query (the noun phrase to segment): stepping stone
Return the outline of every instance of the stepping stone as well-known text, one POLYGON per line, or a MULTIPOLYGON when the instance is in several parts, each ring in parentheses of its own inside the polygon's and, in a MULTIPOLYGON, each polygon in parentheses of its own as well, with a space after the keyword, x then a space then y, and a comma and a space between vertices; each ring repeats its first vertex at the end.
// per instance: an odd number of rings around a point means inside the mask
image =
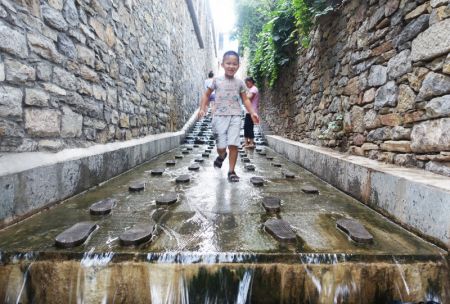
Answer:
POLYGON ((186 149, 184 149, 180 152, 183 154, 186 154, 184 155, 191 153, 186 149))
POLYGON ((181 159, 185 156, 181 155, 175 155, 175 157, 174 155, 175 159, 181 159))
POLYGON ((202 158, 197 158, 193 160, 198 163, 203 163, 204 161, 204 159, 202 158))
POLYGON ((198 144, 194 144, 193 146, 194 148, 198 148, 200 146, 198 144))
POLYGON ((260 177, 251 177, 250 182, 255 186, 263 186, 264 182, 264 179, 260 177))
POLYGON ((262 152, 262 148, 257 147, 256 149, 255 147, 255 151, 258 152, 262 152))
POLYGON ((95 215, 106 215, 110 213, 112 209, 113 208, 114 208, 118 200, 114 199, 108 198, 107 199, 99 201, 91 205, 90 210, 90 214, 95 215))
POLYGON ((145 182, 141 181, 135 181, 137 182, 132 182, 129 186, 129 191, 134 192, 136 192, 141 191, 145 189, 145 182))
POLYGON ((195 171, 199 170, 200 168, 199 164, 195 163, 196 164, 191 164, 188 168, 188 170, 195 171))
POLYGON ((373 241, 373 237, 365 228, 362 224, 355 220, 351 219, 347 219, 343 218, 345 219, 340 219, 336 221, 336 223, 337 227, 347 234, 352 240, 358 243, 372 243, 373 241))
POLYGON ((78 246, 84 243, 93 231, 98 227, 96 223, 92 222, 81 222, 72 226, 63 232, 58 235, 55 239, 55 246, 62 248, 69 248, 78 246))
POLYGON ((210 153, 212 152, 212 149, 205 149, 205 152, 210 153))
POLYGON ((280 211, 281 205, 280 206, 281 201, 279 198, 273 197, 264 197, 263 200, 262 204, 266 211, 269 212, 275 213, 280 211))
POLYGON ((151 171, 151 175, 155 176, 159 176, 163 174, 165 170, 166 169, 160 168, 152 170, 151 171))
POLYGON ((204 157, 209 158, 209 155, 211 154, 207 153, 202 153, 202 157, 204 157))
POLYGON ((318 194, 319 192, 319 190, 318 189, 314 187, 309 185, 304 185, 306 186, 302 186, 301 189, 304 193, 311 194, 318 194))
POLYGON ((193 147, 189 146, 188 146, 185 148, 189 151, 192 151, 193 149, 193 147))
POLYGON ((266 159, 268 160, 272 160, 275 158, 271 156, 267 156, 266 159))
POLYGON ((190 176, 188 175, 181 175, 177 177, 175 181, 177 182, 175 183, 188 183, 190 180, 190 176))
POLYGON ((271 164, 275 167, 282 167, 282 164, 277 162, 275 162, 271 164))
POLYGON ((242 161, 245 163, 249 163, 250 161, 250 159, 246 157, 242 158, 242 161))
POLYGON ((178 194, 174 192, 168 192, 160 196, 156 199, 156 204, 159 205, 170 205, 176 203, 178 199, 178 194))
POLYGON ((166 165, 169 166, 175 166, 176 165, 176 161, 174 160, 168 160, 167 162, 166 160, 166 165))
POLYGON ((264 156, 266 156, 266 152, 265 151, 261 151, 260 153, 259 151, 259 155, 264 156))
POLYGON ((252 164, 247 164, 243 167, 247 170, 250 171, 255 171, 255 166, 252 164))
POLYGON ((295 174, 291 172, 287 171, 285 171, 284 173, 283 171, 283 175, 286 177, 284 178, 291 179, 295 178, 295 174))
POLYGON ((280 219, 272 219, 274 218, 267 220, 264 224, 266 231, 279 241, 286 242, 295 242, 296 240, 296 235, 289 224, 285 221, 280 219))
POLYGON ((154 233, 156 225, 152 220, 150 223, 138 224, 122 233, 119 237, 120 244, 123 246, 129 246, 138 245, 149 241, 154 233))

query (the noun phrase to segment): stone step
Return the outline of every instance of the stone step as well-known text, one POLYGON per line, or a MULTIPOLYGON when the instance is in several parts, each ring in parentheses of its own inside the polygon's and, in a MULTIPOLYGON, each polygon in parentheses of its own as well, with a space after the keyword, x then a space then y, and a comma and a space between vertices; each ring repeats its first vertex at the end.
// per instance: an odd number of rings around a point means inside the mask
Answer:
POLYGON ((102 200, 95 203, 91 205, 90 210, 90 214, 95 215, 106 215, 110 213, 112 209, 113 208, 114 208, 118 200, 110 198, 106 199, 102 200))
POLYGON ((279 198, 273 197, 264 197, 262 203, 262 204, 266 211, 272 213, 279 212, 281 208, 281 201, 279 198))
POLYGON ((320 191, 316 188, 312 186, 308 185, 303 185, 302 187, 301 185, 301 189, 304 193, 311 194, 318 194, 319 192, 320 191))
POLYGON ((352 240, 358 243, 372 243, 373 241, 373 237, 365 228, 362 224, 357 221, 352 219, 348 219, 344 218, 345 219, 340 219, 336 221, 336 223, 337 227, 349 236, 351 240, 352 240))
POLYGON ((284 242, 295 242, 296 240, 296 235, 289 224, 289 223, 281 219, 276 219, 272 218, 272 219, 267 220, 264 224, 266 231, 279 241, 284 242))
POLYGON ((148 223, 144 223, 138 224, 122 233, 119 237, 120 244, 124 246, 135 246, 149 241, 153 235, 155 231, 156 225, 152 220, 148 223))
POLYGON ((156 198, 156 204, 159 205, 170 205, 176 203, 178 200, 178 194, 175 192, 167 192, 161 195, 156 198))
POLYGON ((80 222, 75 224, 58 235, 55 239, 55 246, 62 248, 69 248, 78 246, 84 243, 90 235, 98 226, 95 222, 80 222))
POLYGON ((129 191, 132 192, 136 192, 143 191, 145 188, 145 184, 147 184, 143 181, 136 181, 131 183, 130 183, 129 187, 129 191))

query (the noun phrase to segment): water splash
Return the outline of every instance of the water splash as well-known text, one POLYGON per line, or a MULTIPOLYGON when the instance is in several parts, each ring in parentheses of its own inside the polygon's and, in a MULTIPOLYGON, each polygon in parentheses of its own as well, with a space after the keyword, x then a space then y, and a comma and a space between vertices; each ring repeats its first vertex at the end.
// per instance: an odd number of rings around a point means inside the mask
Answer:
POLYGON ((346 262, 349 255, 343 253, 339 254, 333 253, 301 253, 299 254, 300 262, 303 264, 336 264, 346 262))
POLYGON ((245 304, 247 301, 248 296, 251 289, 251 285, 252 281, 253 271, 247 269, 244 275, 239 284, 238 293, 236 301, 236 304, 245 304))
POLYGON ((111 261, 115 253, 111 252, 99 253, 94 253, 94 248, 90 248, 92 249, 88 252, 84 253, 83 257, 80 262, 81 266, 85 268, 94 267, 103 267, 109 264, 111 261))
POLYGON ((233 263, 256 262, 256 255, 251 253, 210 252, 176 252, 150 253, 147 254, 147 261, 156 263, 161 264, 206 264, 229 263, 233 263))

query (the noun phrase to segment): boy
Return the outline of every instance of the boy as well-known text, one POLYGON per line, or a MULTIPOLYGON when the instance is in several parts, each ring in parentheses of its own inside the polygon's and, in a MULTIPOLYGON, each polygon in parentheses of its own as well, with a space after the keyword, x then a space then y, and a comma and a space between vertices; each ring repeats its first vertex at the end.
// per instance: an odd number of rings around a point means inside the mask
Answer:
MULTIPOLYGON (((244 126, 245 148, 253 149, 255 147, 254 138, 255 137, 254 132, 254 126, 253 122, 249 113, 246 113, 245 117, 244 126)), ((251 102, 253 108, 256 113, 258 112, 259 104, 259 93, 258 89, 255 85, 255 81, 252 77, 248 77, 245 79, 245 83, 248 89, 248 93, 247 96, 251 102)))
POLYGON ((239 178, 234 171, 238 153, 238 147, 240 143, 240 120, 241 110, 239 101, 242 100, 254 123, 259 123, 259 117, 252 107, 251 103, 246 94, 246 87, 243 81, 234 77, 239 67, 239 55, 233 51, 227 51, 223 56, 222 65, 225 75, 215 78, 202 97, 200 108, 198 114, 199 119, 203 117, 207 110, 209 98, 212 92, 215 91, 215 105, 213 111, 212 129, 216 138, 217 151, 219 155, 214 162, 215 167, 221 168, 223 162, 227 156, 226 149, 228 145, 229 157, 229 165, 228 180, 231 182, 238 182, 239 178))

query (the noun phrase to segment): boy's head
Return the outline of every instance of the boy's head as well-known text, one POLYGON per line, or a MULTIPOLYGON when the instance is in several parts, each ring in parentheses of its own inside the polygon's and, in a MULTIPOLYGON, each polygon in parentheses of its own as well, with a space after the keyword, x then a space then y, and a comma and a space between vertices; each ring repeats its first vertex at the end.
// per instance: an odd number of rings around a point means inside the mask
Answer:
POLYGON ((256 81, 252 78, 254 77, 248 77, 245 79, 245 83, 248 88, 252 88, 250 87, 254 86, 255 82, 256 81))
POLYGON ((214 76, 213 70, 212 72, 211 70, 208 74, 209 79, 210 78, 213 78, 214 76))
POLYGON ((234 77, 235 74, 239 68, 239 54, 234 51, 228 51, 224 53, 222 62, 221 66, 223 67, 225 72, 225 76, 230 77, 234 77))

